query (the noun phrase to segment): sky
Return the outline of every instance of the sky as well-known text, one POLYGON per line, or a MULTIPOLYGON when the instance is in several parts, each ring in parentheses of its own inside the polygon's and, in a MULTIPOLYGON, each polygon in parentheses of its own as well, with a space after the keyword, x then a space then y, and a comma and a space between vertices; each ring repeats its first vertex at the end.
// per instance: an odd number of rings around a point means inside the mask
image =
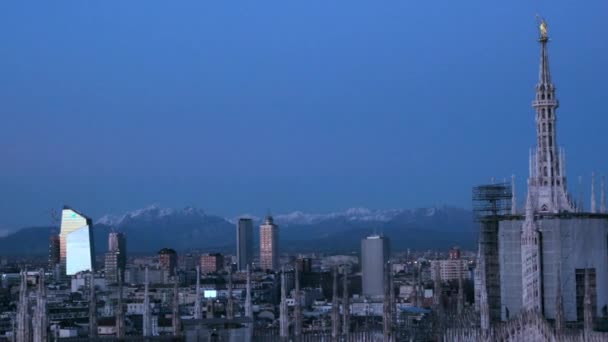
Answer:
POLYGON ((482 0, 390 1, 211 1, 187 0, 177 1, 48 1, 42 2, 2 1, 0 9, 0 229, 50 223, 50 211, 68 204, 96 219, 107 213, 120 213, 155 203, 168 207, 194 206, 222 216, 294 211, 326 212, 353 207, 388 209, 447 205, 470 208, 472 186, 516 174, 518 194, 523 201, 529 149, 535 142, 534 112, 531 106, 538 73, 539 50, 536 14, 541 14, 549 22, 551 68, 560 104, 558 115, 558 143, 566 148, 569 189, 578 194, 577 175, 583 175, 587 190, 591 172, 608 173, 606 128, 608 124, 606 107, 608 47, 605 0, 568 1, 562 0, 492 1, 482 0))

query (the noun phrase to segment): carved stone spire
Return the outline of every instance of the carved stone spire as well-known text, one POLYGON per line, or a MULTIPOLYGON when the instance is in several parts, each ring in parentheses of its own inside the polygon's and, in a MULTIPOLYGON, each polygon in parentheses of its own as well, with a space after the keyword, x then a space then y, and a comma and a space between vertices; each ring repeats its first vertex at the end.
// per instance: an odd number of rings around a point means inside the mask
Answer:
POLYGON ((19 294, 19 299, 17 311, 17 324, 16 339, 18 342, 23 341, 30 341, 32 335, 31 332, 31 327, 30 310, 28 293, 27 284, 27 271, 21 271, 20 278, 21 278, 19 294))
POLYGON ((332 323, 332 340, 336 342, 339 337, 340 333, 340 315, 339 310, 338 287, 338 276, 337 267, 334 267, 333 270, 332 305, 331 319, 332 323))
POLYGON ((174 280, 173 306, 172 313, 172 320, 173 336, 177 337, 181 336, 181 318, 179 310, 179 296, 178 279, 177 275, 174 280))
POLYGON ((232 292, 232 270, 233 269, 229 268, 228 281, 228 294, 226 311, 226 315, 227 319, 231 320, 234 319, 234 304, 232 292))
POLYGON ((422 265, 418 263, 418 270, 416 282, 416 293, 415 302, 416 300, 415 306, 418 307, 422 307, 423 302, 424 290, 422 282, 422 265))
POLYGON ((593 331, 593 310, 591 296, 591 291, 590 280, 589 269, 585 268, 584 289, 584 329, 585 333, 589 333, 593 331))
POLYGON ((390 292, 392 291, 390 281, 390 263, 386 263, 384 267, 384 292, 383 315, 383 330, 384 342, 393 342, 393 329, 392 325, 393 321, 391 305, 391 297, 390 292))
POLYGON ((571 202, 566 189, 566 179, 562 165, 565 161, 565 157, 561 155, 561 151, 558 148, 556 132, 556 109, 560 106, 555 94, 555 87, 552 82, 549 65, 547 23, 543 20, 540 24, 541 34, 539 40, 541 46, 540 59, 539 78, 536 88, 536 95, 532 105, 536 111, 537 135, 537 144, 534 159, 534 177, 530 177, 528 188, 534 192, 535 210, 542 212, 560 212, 564 211, 571 212, 575 210, 571 202))
POLYGON ((248 341, 251 341, 253 336, 253 329, 254 321, 252 303, 251 282, 251 278, 250 265, 248 262, 246 270, 247 271, 246 290, 246 295, 244 307, 245 311, 245 316, 251 319, 251 322, 247 326, 248 341))
POLYGON ((523 298, 523 309, 536 310, 541 308, 541 288, 542 280, 540 274, 540 250, 539 243, 540 241, 538 229, 535 219, 535 214, 534 201, 531 190, 529 190, 526 202, 526 210, 525 219, 522 228, 521 241, 522 276, 523 298))
POLYGON ((601 200, 600 209, 600 213, 606 213, 606 202, 605 183, 605 177, 603 174, 601 177, 601 183, 600 188, 601 186, 601 191, 600 198, 601 196, 600 202, 601 200))
POLYGON ((145 337, 152 336, 152 321, 150 308, 149 291, 149 281, 148 268, 146 265, 145 272, 144 294, 143 313, 143 336, 145 337))
POLYGON ((439 263, 435 263, 436 267, 433 271, 435 273, 434 278, 433 300, 433 306, 436 308, 434 309, 439 311, 442 305, 441 304, 441 282, 440 267, 439 263))
POLYGON ((118 273, 118 298, 115 316, 116 316, 116 337, 119 339, 123 339, 125 336, 125 318, 124 314, 123 295, 123 285, 122 272, 119 268, 118 273))
POLYGON ((37 295, 36 308, 33 325, 34 325, 33 338, 33 342, 48 342, 48 317, 47 310, 45 278, 44 270, 40 268, 39 274, 39 278, 37 295))
POLYGON ((561 275, 561 263, 557 273, 557 280, 556 301, 556 305, 555 328, 558 333, 563 331, 565 327, 565 316, 564 309, 562 292, 561 275))
POLYGON ((511 213, 512 215, 516 215, 517 213, 517 202, 515 188, 515 175, 512 175, 511 178, 511 188, 512 193, 511 204, 511 213))
POLYGON ((247 268, 247 280, 246 289, 245 310, 245 316, 250 318, 253 319, 252 299, 251 286, 251 275, 250 266, 248 263, 247 268))
POLYGON ((90 291, 89 298, 89 337, 96 337, 98 332, 97 319, 97 302, 94 273, 92 271, 89 277, 89 293, 90 291))
POLYGON ((459 316, 463 314, 464 308, 464 290, 463 286, 462 269, 462 262, 459 262, 459 266, 458 267, 459 271, 458 278, 458 284, 457 305, 457 313, 459 316))
POLYGON ((303 324, 302 320, 301 299, 301 295, 299 274, 299 270, 296 264, 295 269, 295 279, 294 302, 294 336, 298 342, 302 333, 302 324, 303 324))
POLYGON ((285 274, 284 267, 281 271, 281 290, 280 313, 280 322, 279 320, 280 328, 280 337, 282 341, 286 341, 288 339, 289 333, 288 310, 287 302, 286 297, 286 291, 285 274))
POLYGON ((194 308, 194 319, 201 319, 202 317, 201 299, 200 286, 200 266, 199 264, 196 268, 196 285, 195 294, 196 296, 194 308))
POLYGON ((344 267, 343 289, 342 310, 343 310, 342 315, 343 315, 342 330, 343 335, 347 338, 345 339, 348 340, 350 333, 350 305, 349 301, 348 282, 348 268, 344 267))
POLYGON ((488 331, 490 327, 489 310, 489 306, 486 281, 485 258, 484 254, 480 252, 479 259, 479 267, 480 291, 480 301, 479 305, 480 313, 480 327, 482 331, 488 331))
POLYGON ((591 179, 591 187, 590 212, 592 213, 596 213, 596 207, 595 188, 595 174, 596 173, 592 172, 591 179))
POLYGON ((578 179, 579 193, 579 197, 577 205, 577 211, 579 212, 583 212, 584 210, 583 188, 583 177, 579 175, 578 179))

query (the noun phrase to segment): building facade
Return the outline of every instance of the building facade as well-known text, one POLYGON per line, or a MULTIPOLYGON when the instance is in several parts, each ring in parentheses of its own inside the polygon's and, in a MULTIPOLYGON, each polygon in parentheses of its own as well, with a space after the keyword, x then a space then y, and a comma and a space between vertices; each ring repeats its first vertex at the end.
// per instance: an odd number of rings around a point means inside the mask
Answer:
POLYGON ((219 253, 209 253, 201 256, 200 261, 201 273, 215 273, 220 271, 224 269, 224 256, 219 253))
POLYGON ((272 216, 268 215, 265 219, 265 223, 260 226, 260 268, 264 270, 271 270, 275 271, 279 269, 279 227, 275 224, 274 224, 272 216))
POLYGON ((237 248, 237 270, 243 271, 247 269, 247 265, 250 265, 253 260, 253 223, 252 219, 248 218, 239 218, 237 225, 237 248))
POLYGON ((177 254, 175 250, 168 248, 163 248, 158 252, 159 260, 159 267, 166 272, 168 276, 176 276, 177 260, 177 254))
POLYGON ((361 258, 362 280, 362 292, 363 296, 374 297, 383 297, 385 290, 384 285, 385 278, 384 274, 385 266, 389 259, 390 251, 390 243, 388 238, 378 235, 373 235, 362 239, 361 246, 361 258))
POLYGON ((431 278, 433 281, 437 280, 442 281, 446 281, 457 280, 460 278, 464 279, 468 279, 469 277, 468 261, 461 259, 448 259, 444 260, 431 260, 431 278))
POLYGON ((90 271, 94 271, 94 249, 92 225, 92 220, 73 209, 66 206, 62 211, 60 238, 60 260, 61 274, 70 276, 81 272, 90 271))

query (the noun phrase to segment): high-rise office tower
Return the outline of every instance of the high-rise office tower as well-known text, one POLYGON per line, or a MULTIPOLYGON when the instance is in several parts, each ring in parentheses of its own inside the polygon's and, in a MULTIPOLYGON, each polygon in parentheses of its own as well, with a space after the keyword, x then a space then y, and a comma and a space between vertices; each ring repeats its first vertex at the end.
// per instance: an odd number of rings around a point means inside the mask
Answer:
POLYGON ((54 272, 56 268, 60 263, 60 239, 59 235, 52 235, 49 239, 49 260, 48 265, 49 271, 54 272))
POLYGON ((74 275, 77 273, 85 271, 94 271, 94 250, 92 226, 92 220, 73 209, 66 206, 62 211, 60 239, 60 253, 61 275, 74 275))
POLYGON ((264 270, 278 270, 279 266, 279 245, 278 226, 274 224, 272 216, 268 215, 265 219, 265 223, 260 226, 260 267, 264 270))
POLYGON ((169 276, 173 276, 176 274, 177 258, 177 254, 175 250, 168 248, 163 248, 158 252, 159 256, 159 267, 167 272, 169 276))
POLYGON ((252 219, 248 218, 240 218, 237 224, 237 264, 238 270, 243 271, 247 270, 247 265, 251 264, 253 256, 253 224, 252 219))
POLYGON ((126 239, 123 233, 111 232, 108 239, 108 251, 105 257, 105 276, 108 281, 113 282, 118 282, 118 274, 120 269, 121 276, 124 278, 124 272, 126 265, 126 239))
POLYGON ((361 246, 362 283, 363 296, 376 297, 382 297, 384 294, 384 271, 386 262, 389 260, 390 246, 388 238, 378 235, 373 235, 362 239, 361 246))

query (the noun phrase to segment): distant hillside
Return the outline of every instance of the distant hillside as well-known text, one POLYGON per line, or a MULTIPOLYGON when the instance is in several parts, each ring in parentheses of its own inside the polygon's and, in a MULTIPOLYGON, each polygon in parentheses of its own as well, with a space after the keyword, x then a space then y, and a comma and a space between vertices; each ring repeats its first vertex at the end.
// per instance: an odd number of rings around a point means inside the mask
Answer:
MULTIPOLYGON (((361 208, 350 209, 343 212, 324 214, 307 214, 299 212, 275 216, 275 221, 280 227, 281 248, 285 251, 359 252, 361 238, 375 232, 383 234, 391 239, 393 250, 416 249, 445 249, 457 244, 465 248, 473 248, 476 238, 471 212, 463 209, 444 207, 440 208, 385 210, 372 210, 361 208)), ((126 234, 129 253, 153 253, 164 247, 171 247, 179 251, 190 250, 204 250, 233 251, 235 244, 235 221, 207 214, 201 210, 191 207, 179 210, 151 206, 119 216, 104 216, 95 222, 94 229, 96 250, 97 254, 106 252, 108 233, 113 229, 126 234)), ((58 233, 58 228, 46 227, 32 227, 22 229, 0 239, 1 255, 46 255, 48 251, 48 239, 52 231, 58 233)), ((258 225, 261 219, 253 218, 258 225)))

